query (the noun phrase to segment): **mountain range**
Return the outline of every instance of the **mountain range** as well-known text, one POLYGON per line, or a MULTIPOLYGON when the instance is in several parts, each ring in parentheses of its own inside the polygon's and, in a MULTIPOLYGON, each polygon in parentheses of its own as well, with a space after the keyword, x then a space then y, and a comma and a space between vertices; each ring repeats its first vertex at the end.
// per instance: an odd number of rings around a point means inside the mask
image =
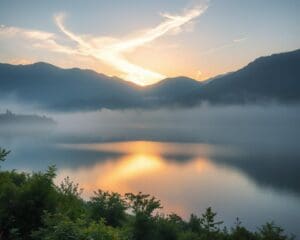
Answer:
POLYGON ((13 100, 18 102, 32 104, 48 110, 67 111, 95 110, 103 108, 114 109, 137 108, 155 108, 163 106, 192 106, 206 102, 213 104, 246 104, 276 102, 286 104, 300 102, 300 49, 258 58, 240 70, 219 76, 202 82, 186 77, 167 78, 155 84, 144 87, 128 82, 116 77, 110 77, 91 70, 86 70, 77 68, 67 69, 60 68, 50 64, 42 62, 26 65, 0 64, 0 100, 13 100))
POLYGON ((6 126, 4 127, 12 126, 16 126, 20 124, 22 124, 25 126, 32 125, 34 126, 53 125, 57 123, 52 119, 45 116, 34 115, 22 114, 16 114, 8 110, 7 109, 5 113, 0 113, 0 127, 6 126))

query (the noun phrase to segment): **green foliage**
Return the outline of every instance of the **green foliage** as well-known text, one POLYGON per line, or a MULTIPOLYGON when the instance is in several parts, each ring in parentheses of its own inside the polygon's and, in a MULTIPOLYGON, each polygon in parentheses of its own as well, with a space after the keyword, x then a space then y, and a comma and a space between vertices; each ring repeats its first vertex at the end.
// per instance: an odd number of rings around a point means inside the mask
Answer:
POLYGON ((271 223, 267 223, 260 228, 257 234, 258 239, 261 240, 291 240, 295 238, 293 237, 288 237, 288 236, 284 234, 284 230, 281 227, 277 226, 272 222, 271 223))
POLYGON ((118 230, 111 227, 105 225, 103 221, 97 222, 89 222, 84 219, 80 218, 73 220, 66 216, 62 214, 56 214, 54 215, 45 215, 44 222, 44 227, 38 230, 33 232, 32 238, 36 240, 98 240, 118 240, 122 238, 120 238, 118 230))
POLYGON ((112 192, 111 193, 107 191, 98 190, 97 192, 94 192, 94 196, 92 196, 90 201, 88 202, 89 210, 89 215, 91 219, 95 221, 99 221, 100 219, 104 219, 106 223, 107 224, 114 227, 118 227, 122 225, 126 218, 126 214, 125 211, 127 208, 125 200, 124 200, 120 194, 112 192))
POLYGON ((4 149, 0 148, 0 161, 4 161, 6 157, 6 156, 11 152, 4 149))
POLYGON ((255 238, 254 234, 249 231, 244 227, 243 227, 241 222, 238 217, 236 220, 235 226, 231 231, 231 239, 234 240, 248 240, 255 239, 255 238))
POLYGON ((61 239, 68 240, 83 239, 83 235, 81 231, 81 230, 83 226, 83 222, 79 219, 75 222, 74 222, 68 217, 64 215, 60 214, 51 215, 47 213, 44 217, 43 228, 42 226, 39 230, 33 231, 32 235, 31 235, 33 239, 41 239, 50 240, 61 239))
POLYGON ((203 232, 202 234, 204 238, 202 239, 218 239, 219 237, 220 228, 219 227, 219 226, 224 223, 221 221, 215 221, 215 216, 216 218, 217 213, 213 212, 211 207, 207 208, 205 213, 203 215, 202 213, 202 218, 200 220, 201 227, 203 232))
POLYGON ((5 161, 5 160, 7 156, 7 155, 11 152, 4 149, 0 148, 0 161, 3 161, 1 162, 5 161))
POLYGON ((201 239, 199 235, 193 232, 189 231, 183 231, 185 232, 180 232, 178 239, 179 240, 201 240, 201 239))
POLYGON ((128 207, 132 209, 133 213, 137 214, 140 213, 149 216, 156 210, 162 208, 160 201, 153 197, 148 194, 142 194, 140 191, 138 194, 128 193, 125 194, 125 199, 126 199, 128 203, 128 207))
POLYGON ((193 214, 191 214, 188 224, 188 226, 191 232, 199 234, 202 232, 201 219, 195 215, 193 214))
POLYGON ((156 221, 157 231, 157 235, 156 239, 173 240, 179 239, 178 238, 178 237, 180 230, 180 223, 174 220, 173 218, 167 217, 161 216, 163 217, 157 217, 156 221))
POLYGON ((153 215, 154 211, 162 208, 159 200, 147 194, 142 194, 140 191, 138 194, 128 193, 125 194, 125 198, 127 202, 129 208, 135 216, 134 220, 131 225, 132 233, 132 238, 135 240, 142 240, 153 239, 153 235, 157 231, 155 222, 156 218, 153 215))
POLYGON ((31 175, 23 173, 17 173, 13 171, 11 172, 0 172, 0 219, 1 233, 4 239, 15 239, 16 234, 18 233, 25 239, 29 239, 30 234, 33 229, 37 229, 42 223, 42 217, 45 211, 54 212, 56 208, 58 196, 51 177, 46 173, 35 173, 31 175))
POLYGON ((84 215, 86 211, 85 206, 85 204, 81 197, 83 190, 84 189, 80 189, 78 184, 76 184, 72 181, 71 181, 69 177, 66 177, 60 185, 56 188, 58 193, 58 204, 57 202, 58 210, 59 212, 64 214, 74 220, 75 219, 84 215))
MULTIPOLYGON (((189 220, 185 221, 177 214, 163 215, 158 213, 162 207, 159 200, 147 194, 137 193, 139 194, 128 193, 123 196, 117 193, 97 190, 88 202, 81 198, 82 190, 79 186, 66 177, 60 185, 56 186, 53 181, 56 176, 56 167, 51 165, 45 173, 39 172, 30 174, 13 171, 0 171, 0 240, 153 240, 275 240, 292 240, 293 238, 285 234, 283 229, 273 223, 267 223, 259 228, 257 232, 251 232, 243 226, 238 218, 234 226, 229 232, 225 227, 222 231, 220 227, 223 222, 216 221, 217 215, 211 208, 207 208, 205 212, 200 217, 192 214, 189 220)), ((4 161, 9 152, 0 148, 0 160, 4 161)))

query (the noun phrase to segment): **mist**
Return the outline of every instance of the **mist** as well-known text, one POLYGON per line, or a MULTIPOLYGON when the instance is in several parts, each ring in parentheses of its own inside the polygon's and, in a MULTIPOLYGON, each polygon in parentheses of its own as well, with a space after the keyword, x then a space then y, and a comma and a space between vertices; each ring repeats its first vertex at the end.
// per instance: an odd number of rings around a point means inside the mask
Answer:
POLYGON ((56 113, 51 115, 58 123, 57 131, 59 135, 72 136, 73 141, 91 141, 136 140, 140 139, 144 140, 165 141, 194 141, 218 143, 230 143, 239 144, 252 142, 258 145, 262 143, 281 145, 283 144, 292 145, 296 144, 300 131, 297 126, 300 120, 300 109, 299 105, 291 106, 277 105, 257 106, 253 105, 251 106, 205 106, 187 109, 179 109, 139 110, 124 110, 120 111, 112 110, 105 110, 94 112, 81 112, 64 114, 56 113))
MULTIPOLYGON (((10 104, 10 110, 14 113, 31 114, 50 117, 55 121, 55 125, 50 126, 33 124, 4 125, 0 123, 0 146, 12 151, 7 160, 0 166, 4 169, 17 169, 29 172, 43 170, 54 164, 58 169, 58 181, 67 174, 73 179, 84 185, 93 183, 95 179, 88 177, 93 173, 95 178, 100 178, 104 167, 110 166, 109 173, 113 174, 119 164, 132 155, 123 151, 118 144, 129 144, 138 141, 159 145, 165 151, 157 154, 173 172, 175 166, 179 169, 188 169, 200 159, 204 159, 221 171, 229 171, 234 175, 241 176, 241 181, 249 182, 256 192, 256 197, 260 200, 261 193, 268 200, 268 192, 275 196, 282 196, 287 203, 298 201, 300 194, 299 174, 300 164, 299 135, 300 105, 258 105, 215 106, 203 105, 199 107, 185 109, 179 108, 163 108, 155 110, 107 110, 84 112, 70 112, 66 113, 43 111, 32 106, 23 106, 19 104, 10 104), (115 147, 107 149, 99 148, 97 144, 111 144, 116 143, 115 147), (168 150, 169 144, 173 150, 168 150)), ((211 201, 213 194, 222 194, 223 187, 228 188, 223 178, 206 190, 207 199, 203 198, 203 190, 199 189, 195 194, 184 191, 186 186, 184 181, 180 182, 183 188, 180 196, 186 196, 182 200, 185 206, 192 211, 197 211, 198 201, 204 201, 205 205, 210 204, 221 207, 223 203, 216 200, 211 201), (223 182, 222 186, 218 185, 223 182)), ((167 181, 163 176, 156 176, 156 181, 162 180, 160 191, 153 189, 140 179, 135 182, 132 191, 141 188, 161 197, 167 204, 167 209, 172 209, 173 200, 178 199, 177 192, 169 190, 166 197, 163 190, 167 181)), ((251 216, 247 213, 239 212, 238 216, 245 216, 250 217, 249 225, 254 227, 263 218, 269 214, 274 214, 272 206, 268 211, 260 215, 256 213, 251 216)), ((232 220, 236 204, 251 204, 250 200, 243 203, 233 196, 227 205, 232 212, 223 212, 225 218, 232 220)), ((184 177, 196 181, 200 181, 201 176, 210 176, 208 171, 202 174, 184 177)), ((292 208, 284 218, 281 214, 279 219, 290 219, 290 213, 296 209, 292 208)), ((100 186, 92 184, 92 190, 100 186)), ((259 201, 257 208, 263 207, 259 201)), ((200 183, 194 182, 195 186, 200 183)))
MULTIPOLYGON (((281 147, 282 146, 291 148, 295 147, 299 139, 300 130, 298 126, 300 119, 300 105, 245 105, 215 106, 203 105, 199 107, 189 108, 163 108, 155 110, 111 110, 105 109, 98 111, 65 113, 44 111, 33 106, 10 103, 1 108, 1 112, 8 109, 17 114, 33 114, 50 117, 56 122, 56 127, 47 130, 56 141, 78 142, 116 141, 125 140, 139 140, 193 142, 222 143, 237 144, 251 143, 259 146, 261 144, 281 147)), ((23 126, 19 122, 18 126, 10 126, 13 130, 30 129, 28 123, 23 126)), ((0 130, 8 129, 8 125, 0 124, 0 130)), ((17 137, 19 131, 11 131, 12 137, 17 137)), ((43 137, 44 133, 42 131, 39 137, 43 137)), ((30 137, 30 131, 27 131, 28 136, 30 137)))

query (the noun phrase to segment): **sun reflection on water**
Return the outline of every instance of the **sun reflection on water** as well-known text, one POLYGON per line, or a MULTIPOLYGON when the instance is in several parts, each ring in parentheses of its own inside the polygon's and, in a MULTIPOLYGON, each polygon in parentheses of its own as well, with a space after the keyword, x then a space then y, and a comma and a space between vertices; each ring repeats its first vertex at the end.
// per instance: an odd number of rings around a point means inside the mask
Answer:
MULTIPOLYGON (((69 148, 86 149, 94 151, 105 152, 116 152, 122 154, 103 160, 99 160, 95 164, 71 169, 71 168, 60 169, 56 182, 62 181, 63 176, 68 176, 80 185, 84 190, 84 197, 87 198, 92 195, 95 190, 99 189, 118 192, 123 194, 127 192, 136 192, 141 191, 155 196, 161 200, 164 207, 164 212, 175 212, 181 215, 185 216, 191 211, 188 202, 199 200, 202 195, 208 197, 212 194, 211 189, 212 185, 214 190, 223 191, 224 185, 231 186, 237 181, 238 174, 227 174, 224 168, 220 173, 220 168, 210 160, 210 154, 214 151, 211 146, 203 144, 184 144, 152 142, 139 141, 135 142, 124 142, 108 143, 65 145, 62 147, 69 148)), ((196 202, 192 204, 196 207, 196 202)))

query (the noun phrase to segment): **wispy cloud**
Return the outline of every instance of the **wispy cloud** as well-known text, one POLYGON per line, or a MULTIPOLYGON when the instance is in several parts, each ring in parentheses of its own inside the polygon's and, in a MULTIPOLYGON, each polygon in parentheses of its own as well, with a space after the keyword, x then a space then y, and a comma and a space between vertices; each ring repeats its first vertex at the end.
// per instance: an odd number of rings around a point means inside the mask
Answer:
POLYGON ((22 35, 25 37, 34 39, 39 40, 46 40, 50 39, 54 37, 54 34, 48 32, 33 30, 20 28, 1 25, 0 28, 0 36, 3 37, 11 37, 17 35, 22 35))
POLYGON ((32 44, 35 47, 39 47, 47 49, 51 51, 52 51, 71 54, 75 54, 77 51, 67 46, 62 45, 58 43, 58 38, 55 34, 48 32, 36 30, 20 28, 1 25, 0 28, 0 37, 3 38, 19 37, 28 39, 32 44))
POLYGON ((24 64, 22 65, 27 64, 31 64, 34 62, 30 59, 24 58, 19 58, 17 59, 12 59, 8 62, 11 64, 24 64))
POLYGON ((78 44, 78 53, 87 56, 91 56, 111 66, 122 73, 122 77, 126 79, 143 85, 155 82, 165 78, 164 75, 150 70, 133 63, 126 59, 125 53, 135 50, 135 49, 153 41, 162 36, 165 35, 173 30, 177 29, 203 13, 207 7, 200 8, 194 8, 189 10, 184 14, 175 16, 168 14, 163 14, 165 20, 155 27, 144 31, 134 37, 126 39, 118 39, 103 37, 96 37, 88 39, 75 34, 68 30, 63 23, 63 15, 59 15, 55 17, 56 22, 61 31, 67 36, 78 44))
POLYGON ((243 38, 238 38, 233 40, 233 42, 237 43, 242 42, 248 39, 246 38, 248 37, 241 37, 243 38))
POLYGON ((209 49, 202 52, 201 51, 201 55, 204 55, 214 53, 221 50, 233 47, 234 46, 237 44, 241 43, 247 40, 247 37, 242 37, 244 38, 240 38, 234 39, 230 42, 226 43, 222 45, 217 46, 209 49))
POLYGON ((177 34, 182 27, 205 12, 207 8, 206 4, 205 6, 192 8, 186 11, 181 15, 173 15, 166 13, 160 14, 165 19, 159 24, 152 28, 140 31, 134 37, 124 38, 114 38, 103 36, 85 36, 73 33, 64 24, 64 14, 59 14, 55 16, 55 21, 59 29, 72 41, 76 43, 76 47, 63 44, 59 41, 60 37, 52 33, 47 32, 2 26, 0 29, 0 36, 19 35, 34 41, 34 46, 48 49, 52 51, 69 54, 75 54, 90 57, 109 65, 116 70, 119 71, 124 79, 132 81, 142 85, 153 83, 165 78, 163 74, 150 70, 135 63, 130 62, 126 57, 126 53, 133 51, 137 48, 143 46, 167 34, 176 32, 177 34))

